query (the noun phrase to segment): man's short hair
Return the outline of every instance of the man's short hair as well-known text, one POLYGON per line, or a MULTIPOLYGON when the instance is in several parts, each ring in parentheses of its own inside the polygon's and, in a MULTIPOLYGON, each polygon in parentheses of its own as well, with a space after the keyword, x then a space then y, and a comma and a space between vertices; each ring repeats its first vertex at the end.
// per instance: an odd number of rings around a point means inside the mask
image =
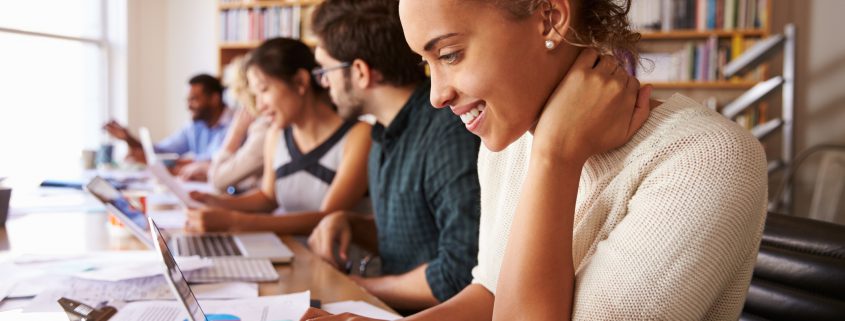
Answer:
POLYGON ((199 85, 203 88, 203 92, 207 95, 212 95, 216 93, 222 97, 222 93, 224 89, 221 83, 217 78, 207 74, 200 74, 193 77, 189 80, 189 85, 199 85))
POLYGON ((350 63, 356 59, 362 60, 383 76, 382 83, 397 86, 413 85, 426 78, 420 56, 412 51, 405 40, 398 12, 398 0, 326 0, 317 7, 313 15, 313 30, 320 39, 322 48, 335 59, 350 63))

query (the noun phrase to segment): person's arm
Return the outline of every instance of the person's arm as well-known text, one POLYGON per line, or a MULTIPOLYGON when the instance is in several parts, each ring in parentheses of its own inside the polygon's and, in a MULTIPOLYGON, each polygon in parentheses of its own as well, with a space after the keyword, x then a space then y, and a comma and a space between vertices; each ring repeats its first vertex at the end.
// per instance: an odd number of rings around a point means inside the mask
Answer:
POLYGON ((439 233, 438 240, 437 256, 428 262, 404 274, 364 279, 359 281, 365 288, 394 308, 418 310, 433 306, 455 295, 472 281, 471 270, 477 263, 480 193, 477 172, 477 155, 480 144, 479 139, 455 123, 449 122, 437 129, 440 138, 428 147, 424 161, 424 185, 426 201, 431 209, 439 233))
POLYGON ((269 212, 278 207, 275 196, 275 172, 273 167, 275 144, 282 133, 280 129, 271 125, 266 132, 263 147, 264 151, 263 158, 263 174, 260 188, 244 194, 236 196, 217 195, 198 192, 192 192, 191 197, 211 207, 243 212, 269 212))
MULTIPOLYGON (((348 133, 340 166, 320 209, 316 211, 289 213, 283 216, 261 215, 250 215, 243 213, 234 213, 232 229, 243 231, 254 231, 258 230, 271 231, 283 234, 306 235, 310 234, 323 218, 331 212, 353 209, 363 198, 367 191, 366 168, 370 144, 369 125, 360 122, 352 128, 348 133)), ((265 178, 262 190, 263 199, 252 193, 248 197, 233 197, 217 196, 212 203, 226 208, 240 210, 249 206, 256 206, 249 202, 258 202, 262 205, 270 205, 270 195, 275 196, 275 183, 265 178)), ((272 168, 272 159, 266 159, 271 166, 265 166, 265 176, 274 177, 274 172, 269 172, 272 168)), ((268 149, 264 154, 272 156, 272 152, 268 149)), ((221 224, 212 224, 218 226, 225 226, 221 224)))
POLYGON ((103 126, 103 129, 107 131, 110 135, 116 139, 122 140, 127 143, 130 148, 142 148, 141 144, 129 131, 129 130, 118 123, 114 120, 111 120, 103 126))
POLYGON ((547 103, 535 128, 529 167, 514 217, 498 281, 493 320, 569 320, 573 306, 574 270, 572 258, 572 232, 577 191, 582 167, 589 157, 620 146, 629 140, 648 116, 648 90, 644 91, 645 98, 637 99, 638 82, 619 68, 615 59, 609 56, 600 57, 593 49, 584 49, 547 103))
POLYGON ((190 152, 189 138, 190 140, 190 132, 193 127, 189 124, 180 130, 172 134, 154 145, 154 149, 156 153, 175 153, 181 155, 190 152))
POLYGON ((250 213, 267 213, 271 212, 277 207, 275 200, 268 198, 261 190, 255 189, 235 196, 212 194, 195 191, 190 192, 190 196, 194 199, 210 207, 214 207, 222 209, 250 213))
POLYGON ((264 153, 263 152, 266 133, 269 123, 261 119, 256 119, 249 127, 249 132, 243 144, 235 146, 234 142, 241 142, 233 136, 238 136, 237 132, 238 127, 233 127, 230 132, 223 147, 212 161, 211 167, 209 170, 209 182, 218 190, 225 190, 228 186, 236 185, 245 178, 255 174, 262 174, 264 153))
MULTIPOLYGON (((428 309, 403 319, 407 321, 430 321, 453 320, 490 320, 492 317, 494 298, 493 294, 479 284, 471 284, 459 293, 447 301, 428 309)), ((310 309, 301 319, 301 321, 372 321, 376 320, 349 314, 331 315, 323 311, 315 309, 310 309)))
POLYGON ((343 150, 342 158, 334 179, 328 189, 319 211, 288 213, 283 216, 252 216, 241 219, 238 224, 241 230, 269 230, 284 234, 309 235, 324 217, 332 212, 351 210, 362 201, 367 191, 367 159, 371 143, 370 132, 371 128, 368 124, 361 122, 351 128, 347 135, 343 150))
POLYGON ((103 129, 107 131, 114 138, 125 142, 129 149, 127 156, 128 159, 132 159, 139 162, 144 162, 145 160, 142 145, 139 140, 132 135, 129 130, 118 123, 114 119, 103 125, 103 129))
POLYGON ((368 278, 353 277, 353 280, 363 287, 370 293, 377 297, 393 308, 408 310, 417 310, 431 307, 438 304, 439 302, 432 292, 427 279, 426 274, 429 264, 424 264, 408 272, 402 274, 368 278))
POLYGON ((188 181, 196 181, 203 182, 207 181, 208 177, 208 172, 210 165, 210 161, 195 161, 180 168, 177 173, 180 179, 188 181))
POLYGON ((326 214, 337 211, 354 209, 364 198, 368 190, 367 169, 367 164, 371 143, 371 126, 363 122, 359 122, 348 131, 343 148, 342 158, 334 178, 327 191, 319 212, 326 214))
MULTIPOLYGON (((420 287, 419 291, 424 297, 407 296, 408 301, 427 304, 446 301, 467 286, 472 280, 471 270, 477 263, 480 213, 480 190, 477 166, 477 162, 480 140, 456 121, 444 123, 437 140, 426 153, 424 167, 426 199, 431 209, 439 233, 437 243, 437 256, 427 263, 425 272, 428 288, 420 287), (429 295, 433 295, 433 301, 429 295)), ((418 304, 410 308, 426 308, 432 305, 418 304)))

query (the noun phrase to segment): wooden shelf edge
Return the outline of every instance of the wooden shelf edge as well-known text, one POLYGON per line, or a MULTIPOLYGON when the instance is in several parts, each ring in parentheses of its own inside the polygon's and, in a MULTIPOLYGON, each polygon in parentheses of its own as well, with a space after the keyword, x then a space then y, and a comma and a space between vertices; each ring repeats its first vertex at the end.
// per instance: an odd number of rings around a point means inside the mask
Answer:
POLYGON ((745 37, 764 37, 768 33, 762 29, 740 29, 738 30, 710 30, 706 31, 692 30, 678 30, 667 32, 654 32, 646 31, 641 33, 642 37, 641 40, 665 40, 688 39, 708 38, 712 36, 723 38, 733 37, 735 35, 739 35, 745 37))
POLYGON ((754 86, 757 82, 733 82, 717 81, 715 82, 664 82, 646 83, 652 85, 656 89, 728 89, 741 90, 748 89, 754 86))
MULTIPOLYGON (((219 50, 251 50, 256 48, 262 44, 263 40, 261 41, 239 42, 223 42, 218 44, 219 50)), ((314 39, 297 39, 304 43, 308 46, 312 48, 316 47, 318 45, 318 41, 314 39)))
POLYGON ((240 50, 250 50, 255 48, 259 46, 261 42, 233 42, 231 43, 221 43, 219 44, 219 48, 223 50, 229 49, 240 50))
POLYGON ((256 1, 241 3, 218 3, 219 10, 239 9, 252 8, 279 7, 302 6, 306 6, 315 5, 320 3, 324 0, 304 0, 292 1, 276 0, 272 1, 265 0, 261 1, 256 1))

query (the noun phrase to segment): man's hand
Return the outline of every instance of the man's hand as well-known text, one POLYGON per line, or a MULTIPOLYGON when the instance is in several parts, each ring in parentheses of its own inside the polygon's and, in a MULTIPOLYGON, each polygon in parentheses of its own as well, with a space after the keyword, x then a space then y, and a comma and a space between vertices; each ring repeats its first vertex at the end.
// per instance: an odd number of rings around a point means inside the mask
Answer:
POLYGON ((319 309, 313 308, 309 308, 300 320, 301 321, 378 321, 378 319, 374 319, 360 316, 349 313, 345 313, 337 315, 333 315, 329 313, 319 309))
POLYGON ((113 120, 111 120, 102 127, 113 137, 122 141, 126 141, 130 139, 131 135, 127 129, 113 120))
POLYGON ((184 166, 179 169, 178 174, 179 178, 189 181, 207 181, 208 170, 210 166, 210 162, 206 161, 196 161, 198 162, 193 162, 184 166))
POLYGON ((200 209, 189 209, 187 212, 188 219, 186 223, 186 230, 192 232, 197 232, 199 233, 215 231, 224 231, 237 230, 238 226, 238 222, 242 215, 247 215, 241 213, 229 210, 216 208, 202 208, 200 209))
POLYGON ((309 238, 308 243, 313 253, 317 255, 330 264, 337 268, 340 266, 334 257, 333 250, 336 243, 339 247, 339 253, 340 259, 344 262, 348 261, 347 250, 352 236, 347 214, 344 212, 335 212, 323 218, 318 225, 312 232, 309 238))

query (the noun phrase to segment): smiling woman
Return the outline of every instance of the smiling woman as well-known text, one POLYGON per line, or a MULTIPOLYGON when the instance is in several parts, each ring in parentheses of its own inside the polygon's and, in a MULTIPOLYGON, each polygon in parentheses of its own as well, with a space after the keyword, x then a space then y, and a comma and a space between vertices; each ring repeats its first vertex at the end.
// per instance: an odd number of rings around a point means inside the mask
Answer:
POLYGON ((593 0, 522 0, 514 1, 400 0, 400 14, 408 44, 429 63, 432 81, 431 102, 436 108, 450 107, 484 143, 479 156, 479 177, 482 189, 479 265, 473 270, 474 284, 449 301, 410 319, 524 319, 529 320, 604 319, 736 320, 744 301, 765 215, 766 179, 765 158, 758 142, 735 124, 679 94, 664 102, 649 101, 650 87, 640 88, 638 81, 625 72, 624 64, 637 55, 633 49, 640 36, 629 29, 626 17, 631 1, 593 0))

